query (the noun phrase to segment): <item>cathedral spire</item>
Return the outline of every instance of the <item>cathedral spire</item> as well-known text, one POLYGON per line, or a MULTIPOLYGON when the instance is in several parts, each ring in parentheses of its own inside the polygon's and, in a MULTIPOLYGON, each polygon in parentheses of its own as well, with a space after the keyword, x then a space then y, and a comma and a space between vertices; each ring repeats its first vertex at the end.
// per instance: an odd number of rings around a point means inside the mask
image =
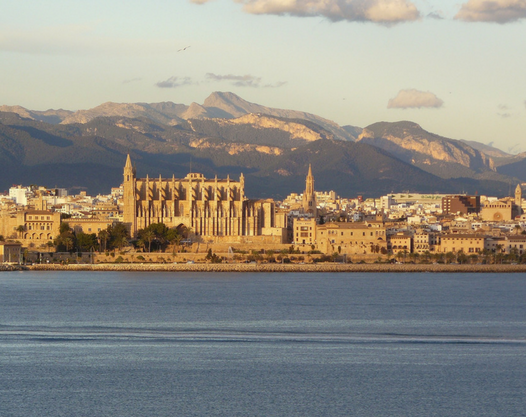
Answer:
POLYGON ((316 196, 314 188, 314 178, 312 174, 312 168, 310 163, 309 166, 308 173, 306 179, 306 186, 305 190, 303 194, 303 210, 305 214, 309 214, 313 216, 313 217, 317 217, 317 205, 316 196))
POLYGON ((128 152, 125 166, 125 168, 132 168, 131 157, 130 159, 130 155, 128 152))

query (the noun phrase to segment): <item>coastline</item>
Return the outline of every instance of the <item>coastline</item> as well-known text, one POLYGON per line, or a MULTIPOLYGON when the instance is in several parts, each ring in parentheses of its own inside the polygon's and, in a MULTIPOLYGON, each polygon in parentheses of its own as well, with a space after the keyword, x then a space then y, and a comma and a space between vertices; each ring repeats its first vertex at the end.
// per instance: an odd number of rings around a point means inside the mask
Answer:
POLYGON ((294 272, 380 272, 405 273, 419 272, 440 273, 522 273, 526 272, 526 264, 518 265, 503 264, 491 265, 476 264, 472 265, 450 264, 352 264, 330 263, 306 264, 283 264, 275 263, 253 264, 243 264, 239 263, 227 264, 154 264, 150 263, 140 264, 120 264, 71 264, 67 265, 51 264, 41 264, 22 266, 4 270, 56 271, 109 271, 172 272, 271 272, 279 273, 294 272))

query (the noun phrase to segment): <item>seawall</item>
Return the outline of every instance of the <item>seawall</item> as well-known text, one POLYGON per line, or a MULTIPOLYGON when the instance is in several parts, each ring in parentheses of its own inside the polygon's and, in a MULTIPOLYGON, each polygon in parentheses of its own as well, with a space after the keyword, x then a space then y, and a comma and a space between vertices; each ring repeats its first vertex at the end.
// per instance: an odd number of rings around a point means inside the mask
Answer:
POLYGON ((25 267, 25 269, 35 271, 141 271, 176 272, 180 271, 191 272, 275 272, 279 273, 292 272, 396 272, 400 273, 423 272, 445 272, 456 273, 460 272, 481 273, 526 273, 526 265, 471 265, 449 264, 353 264, 328 263, 308 264, 281 264, 277 263, 247 264, 236 263, 228 264, 146 264, 71 264, 67 265, 49 264, 38 264, 25 267))

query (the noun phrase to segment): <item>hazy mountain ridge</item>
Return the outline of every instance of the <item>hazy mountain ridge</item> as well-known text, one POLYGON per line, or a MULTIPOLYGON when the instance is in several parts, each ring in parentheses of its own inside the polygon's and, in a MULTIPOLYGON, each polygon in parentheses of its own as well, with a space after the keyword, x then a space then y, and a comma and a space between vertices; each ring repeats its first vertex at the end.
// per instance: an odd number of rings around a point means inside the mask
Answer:
MULTIPOLYGON (((144 117, 168 125, 177 125, 188 119, 200 119, 211 118, 234 119, 251 113, 260 114, 289 119, 298 119, 313 122, 333 134, 336 139, 345 140, 354 140, 354 136, 332 121, 310 113, 298 111, 272 108, 249 102, 232 93, 224 92, 213 92, 204 102, 202 106, 194 102, 188 106, 183 104, 176 104, 171 102, 151 103, 118 103, 108 102, 87 110, 81 110, 74 112, 56 111, 61 124, 84 124, 98 117, 120 117, 137 118, 144 117)), ((36 116, 37 112, 33 112, 19 106, 13 107, 2 106, 6 109, 1 111, 9 111, 17 113, 24 117, 39 120, 36 116)))
POLYGON ((176 126, 168 126, 146 118, 133 119, 122 117, 96 118, 84 124, 54 125, 22 118, 12 113, 0 113, 0 189, 6 189, 14 183, 36 183, 49 186, 59 185, 68 188, 86 187, 90 193, 107 192, 122 182, 122 170, 126 154, 130 153, 140 176, 184 177, 190 171, 201 172, 207 177, 245 174, 247 181, 247 195, 254 197, 272 197, 281 198, 291 192, 302 192, 308 165, 312 163, 318 190, 334 190, 345 196, 360 194, 367 196, 384 194, 393 191, 447 192, 453 189, 498 193, 508 189, 508 184, 487 181, 483 183, 474 180, 458 179, 453 183, 425 172, 392 156, 387 152, 366 144, 325 138, 309 142, 291 139, 290 133, 277 129, 257 128, 249 124, 226 126, 235 134, 235 129, 244 128, 248 132, 267 133, 269 136, 251 137, 244 134, 226 138, 198 133, 191 129, 191 124, 204 123, 215 129, 223 120, 190 120, 176 126), (274 141, 281 145, 275 147, 268 143, 274 141), (289 135, 287 140, 282 140, 285 134, 289 135))
POLYGON ((56 110, 51 109, 44 111, 39 111, 29 110, 21 106, 12 106, 2 105, 0 108, 0 112, 10 112, 18 114, 22 117, 38 121, 40 121, 52 124, 57 124, 61 122, 70 115, 74 113, 74 112, 67 110, 60 109, 56 110))
POLYGON ((90 110, 77 112, 51 111, 52 123, 37 119, 40 115, 20 107, 8 107, 16 113, 0 113, 0 187, 7 188, 11 183, 53 181, 61 177, 67 187, 88 186, 90 190, 107 192, 107 188, 120 184, 123 158, 127 152, 131 152, 141 173, 183 176, 191 169, 208 175, 245 174, 253 180, 251 194, 258 196, 275 196, 302 190, 306 166, 313 160, 323 189, 334 189, 342 193, 359 192, 365 195, 407 190, 422 191, 498 193, 507 191, 513 179, 506 176, 525 178, 521 156, 497 157, 501 166, 497 173, 490 157, 475 147, 495 149, 481 144, 471 146, 466 142, 449 139, 428 132, 413 122, 376 123, 364 129, 349 125, 341 127, 325 119, 302 112, 274 109, 248 102, 231 93, 212 93, 202 105, 193 102, 190 106, 170 102, 125 104, 107 103, 90 110), (74 170, 77 165, 85 168, 86 184, 71 183, 83 176, 74 170), (59 114, 63 123, 55 123, 59 114), (359 137, 357 144, 351 141, 359 137))
POLYGON ((392 123, 380 122, 367 126, 357 140, 366 143, 382 148, 403 160, 445 178, 468 176, 473 176, 479 173, 490 171, 496 172, 493 160, 482 152, 461 141, 445 138, 422 129, 418 124, 406 121, 392 123))

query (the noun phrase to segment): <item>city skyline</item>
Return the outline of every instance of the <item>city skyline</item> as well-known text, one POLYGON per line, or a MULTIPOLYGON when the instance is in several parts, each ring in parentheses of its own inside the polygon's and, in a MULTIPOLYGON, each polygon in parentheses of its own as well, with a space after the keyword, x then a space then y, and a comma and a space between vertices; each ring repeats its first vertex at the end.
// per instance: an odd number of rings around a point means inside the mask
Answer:
POLYGON ((525 151, 526 103, 524 72, 526 63, 519 53, 525 47, 524 26, 526 2, 521 0, 496 0, 490 9, 487 2, 480 1, 338 0, 300 2, 293 0, 216 0, 129 2, 124 7, 93 0, 88 10, 81 1, 55 1, 48 5, 29 0, 6 4, 0 20, 0 53, 4 83, 0 105, 19 105, 34 110, 65 108, 69 110, 89 109, 105 102, 150 102, 201 103, 213 91, 231 91, 249 101, 270 107, 307 111, 345 125, 365 126, 378 121, 412 120, 431 132, 454 139, 476 140, 510 152, 525 151))

